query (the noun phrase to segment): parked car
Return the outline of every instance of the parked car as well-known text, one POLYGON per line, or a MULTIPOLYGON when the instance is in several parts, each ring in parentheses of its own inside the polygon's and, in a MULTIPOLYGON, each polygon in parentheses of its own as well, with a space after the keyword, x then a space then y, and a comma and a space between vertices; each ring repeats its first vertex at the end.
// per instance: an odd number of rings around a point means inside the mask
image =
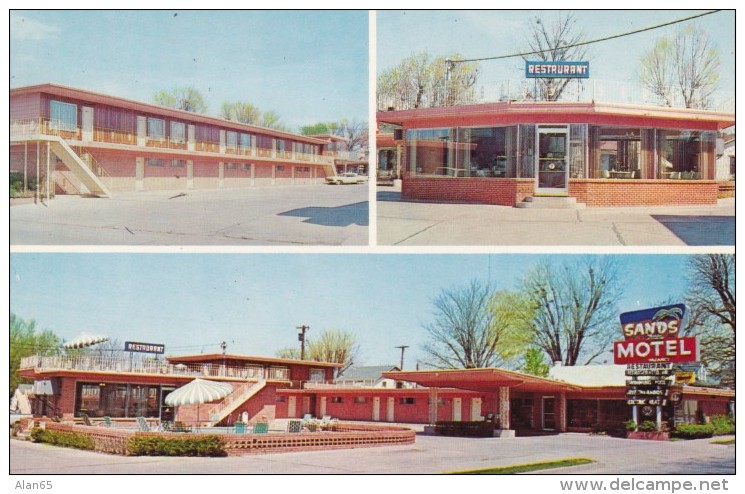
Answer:
POLYGON ((379 185, 390 185, 390 186, 394 185, 394 176, 392 172, 388 170, 378 170, 376 177, 376 184, 379 185))
POLYGON ((10 414, 10 425, 11 427, 22 419, 27 418, 31 418, 34 416, 30 414, 23 414, 11 411, 10 414))
POLYGON ((356 184, 363 183, 367 180, 366 176, 351 172, 347 172, 340 175, 331 176, 326 178, 326 182, 329 184, 334 184, 338 185, 343 184, 356 184))

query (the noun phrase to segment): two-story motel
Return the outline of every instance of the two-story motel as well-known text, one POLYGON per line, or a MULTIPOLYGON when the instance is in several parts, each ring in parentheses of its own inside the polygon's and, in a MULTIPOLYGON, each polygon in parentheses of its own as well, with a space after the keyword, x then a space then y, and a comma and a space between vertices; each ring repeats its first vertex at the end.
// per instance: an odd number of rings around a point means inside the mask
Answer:
MULTIPOLYGON (((85 356, 33 356, 22 359, 20 375, 35 381, 32 403, 35 414, 68 418, 79 416, 125 418, 144 417, 195 422, 198 413, 195 406, 179 407, 175 410, 165 405, 165 397, 172 391, 197 377, 229 383, 234 391, 221 401, 201 405, 202 425, 229 425, 246 415, 252 423, 259 419, 331 416, 343 420, 432 424, 438 421, 479 421, 492 416, 496 428, 520 433, 607 430, 622 429, 631 412, 626 402, 625 365, 578 366, 572 367, 555 366, 546 378, 498 368, 451 370, 402 371, 396 369, 382 372, 381 376, 389 385, 334 379, 339 364, 250 356, 213 354, 170 357, 165 359, 85 356)), ((735 391, 679 382, 674 387, 682 399, 665 409, 665 418, 672 421, 696 421, 703 417, 733 413, 735 391)))
POLYGON ((115 191, 212 189, 266 185, 323 183, 326 176, 335 175, 335 160, 347 157, 335 149, 336 139, 304 136, 98 93, 54 84, 43 84, 10 89, 10 171, 23 176, 24 183, 37 183, 41 187, 51 186, 57 193, 107 195, 115 191))

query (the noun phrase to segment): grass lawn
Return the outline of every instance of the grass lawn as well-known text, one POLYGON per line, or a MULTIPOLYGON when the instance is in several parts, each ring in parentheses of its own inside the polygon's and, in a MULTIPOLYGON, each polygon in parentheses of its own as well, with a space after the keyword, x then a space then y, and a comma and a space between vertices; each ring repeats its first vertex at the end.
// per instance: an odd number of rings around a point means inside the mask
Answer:
POLYGON ((710 442, 713 444, 719 444, 726 445, 735 444, 735 438, 729 438, 728 439, 724 439, 714 440, 710 442))
POLYGON ((516 474, 542 470, 587 464, 594 461, 586 458, 570 458, 559 460, 528 464, 489 468, 474 470, 450 472, 445 472, 449 474, 480 474, 499 475, 516 474))

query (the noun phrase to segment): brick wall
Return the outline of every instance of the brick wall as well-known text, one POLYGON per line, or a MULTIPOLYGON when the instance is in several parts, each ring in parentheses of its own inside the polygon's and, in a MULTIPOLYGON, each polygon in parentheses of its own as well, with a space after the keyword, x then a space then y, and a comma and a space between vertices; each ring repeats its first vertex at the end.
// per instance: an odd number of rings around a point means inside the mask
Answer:
POLYGON ((718 181, 718 197, 721 198, 735 197, 735 180, 728 180, 724 181, 718 181))
POLYGON ((572 179, 569 183, 569 195, 590 207, 615 206, 651 206, 674 205, 709 205, 716 204, 718 188, 717 182, 706 180, 663 180, 644 180, 572 179))
POLYGON ((471 203, 513 206, 533 194, 534 179, 467 178, 410 177, 403 180, 402 197, 411 200, 419 200, 439 202, 448 202, 471 203))

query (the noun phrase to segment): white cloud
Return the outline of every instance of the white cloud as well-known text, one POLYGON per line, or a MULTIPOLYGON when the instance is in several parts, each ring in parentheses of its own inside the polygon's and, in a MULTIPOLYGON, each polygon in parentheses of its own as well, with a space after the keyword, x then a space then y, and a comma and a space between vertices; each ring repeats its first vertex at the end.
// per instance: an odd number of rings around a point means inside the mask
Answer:
POLYGON ((56 38, 60 30, 58 27, 45 24, 28 18, 21 15, 15 15, 11 12, 10 21, 10 36, 12 40, 19 41, 43 41, 56 38))

